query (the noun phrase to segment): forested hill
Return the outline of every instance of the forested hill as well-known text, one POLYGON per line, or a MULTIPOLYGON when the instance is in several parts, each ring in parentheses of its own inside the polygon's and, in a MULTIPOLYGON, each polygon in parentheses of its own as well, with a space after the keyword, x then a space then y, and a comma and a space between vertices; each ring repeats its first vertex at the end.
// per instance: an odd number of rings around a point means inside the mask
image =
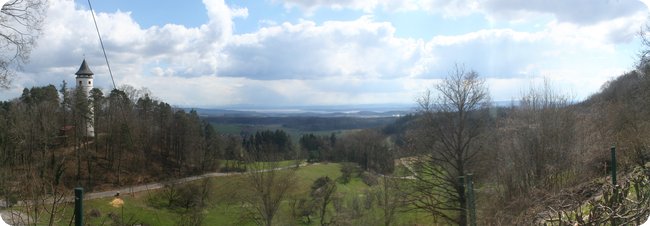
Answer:
POLYGON ((338 130, 361 129, 383 127, 395 121, 398 117, 312 117, 314 116, 306 117, 297 116, 289 117, 243 117, 206 117, 207 122, 223 124, 237 124, 260 125, 282 125, 282 127, 287 128, 296 129, 304 131, 319 131, 338 130))
MULTIPOLYGON (((480 108, 467 112, 470 118, 466 123, 476 128, 475 132, 458 135, 474 135, 470 149, 473 155, 467 158, 465 169, 473 175, 476 182, 477 210, 480 214, 479 225, 530 225, 550 223, 564 225, 596 225, 614 217, 620 222, 645 222, 650 208, 650 147, 650 79, 639 71, 630 71, 604 84, 599 92, 578 103, 571 99, 570 91, 557 89, 548 81, 528 90, 510 106, 493 106, 489 108, 480 108), (611 160, 610 149, 614 145, 617 151, 618 190, 613 190, 611 183, 611 160), (618 199, 611 198, 615 191, 618 199)), ((451 170, 441 172, 453 176, 453 162, 445 161, 448 137, 457 134, 450 135, 445 128, 449 112, 440 111, 434 105, 431 112, 421 111, 414 115, 401 118, 383 129, 384 134, 393 136, 399 155, 420 164, 436 163, 432 169, 447 167, 451 170), (421 156, 431 156, 423 161, 421 156)), ((415 178, 424 184, 423 194, 438 187, 424 183, 424 179, 415 178)), ((442 173, 437 171, 429 175, 437 175, 442 173)), ((450 180, 450 188, 456 181, 450 180)), ((459 197, 450 197, 458 202, 459 197)))
MULTIPOLYGON (((542 166, 541 177, 546 182, 516 191, 525 195, 518 198, 515 194, 508 203, 522 212, 513 208, 503 212, 516 213, 521 221, 535 219, 539 222, 563 222, 582 225, 599 224, 593 222, 608 222, 615 217, 618 222, 644 222, 647 218, 647 211, 650 207, 648 200, 650 192, 647 182, 650 177, 647 164, 650 160, 650 91, 650 80, 642 70, 634 70, 621 75, 602 85, 601 90, 580 103, 566 105, 559 107, 552 107, 554 102, 540 102, 537 115, 521 115, 522 112, 534 110, 533 108, 510 111, 504 121, 507 129, 507 122, 522 116, 531 117, 541 131, 521 136, 531 139, 520 148, 520 154, 530 150, 543 155, 535 158, 534 165, 542 166), (613 190, 611 184, 611 158, 610 147, 615 147, 617 151, 618 178, 619 190, 613 190), (550 162, 544 161, 555 156, 563 156, 562 160, 550 162), (623 199, 611 199, 614 191, 618 197, 628 197, 623 199), (539 186, 546 183, 552 186, 539 186), (566 216, 558 220, 557 216, 566 216), (619 207, 612 209, 612 205, 619 207), (546 189, 541 192, 540 188, 546 189)), ((558 97, 565 91, 559 90, 552 94, 558 97)), ((515 165, 519 158, 513 158, 515 165)))
POLYGON ((12 172, 0 174, 0 187, 10 187, 12 190, 0 190, 2 196, 13 195, 5 201, 16 197, 27 198, 30 194, 23 193, 18 187, 2 185, 19 182, 43 186, 33 189, 42 189, 46 192, 55 192, 51 189, 60 189, 82 186, 87 190, 164 180, 174 177, 197 174, 201 172, 213 171, 219 168, 219 160, 226 151, 225 145, 232 143, 240 144, 218 134, 209 123, 204 122, 195 111, 186 112, 172 107, 167 103, 150 98, 145 92, 127 92, 115 89, 105 96, 100 89, 92 89, 88 98, 79 89, 69 89, 64 82, 58 91, 54 85, 25 89, 21 97, 13 100, 0 102, 0 172, 12 172), (91 137, 84 136, 86 122, 93 122, 96 136, 91 137), (88 114, 92 109, 93 114, 88 114))
MULTIPOLYGON (((398 187, 409 207, 419 205, 420 210, 437 217, 449 214, 444 222, 453 222, 463 208, 456 208, 464 202, 454 191, 464 195, 465 188, 458 184, 458 175, 473 174, 479 225, 497 225, 563 222, 572 225, 586 216, 601 220, 617 216, 621 223, 645 219, 650 205, 650 171, 647 166, 650 156, 650 79, 635 70, 606 83, 600 92, 577 104, 561 91, 546 83, 527 91, 514 105, 497 107, 480 104, 460 114, 442 109, 437 105, 400 117, 201 117, 197 111, 174 108, 137 90, 114 90, 106 95, 96 88, 92 90, 89 98, 77 90, 66 88, 65 82, 58 90, 54 85, 25 89, 20 98, 0 103, 0 173, 0 200, 37 200, 42 194, 62 194, 74 186, 82 186, 89 190, 101 190, 111 187, 139 184, 212 171, 245 171, 247 161, 305 159, 311 162, 354 162, 363 170, 385 174, 395 174, 401 181, 398 187), (213 124, 246 124, 273 125, 310 132, 294 137, 281 129, 228 134, 214 128, 213 124), (609 178, 611 165, 609 148, 614 144, 618 150, 619 190, 613 190, 609 178), (444 202, 452 210, 436 212, 441 203, 422 203, 428 197, 441 197, 446 194, 444 202), (92 119, 97 136, 91 137, 83 136, 84 122, 92 119), (455 172, 457 161, 447 161, 455 153, 463 163, 463 172, 455 172), (605 204, 615 202, 622 208, 607 209, 605 204), (29 183, 32 190, 26 191, 16 185, 29 183), (623 199, 611 200, 612 192, 618 192, 623 199), (329 132, 343 129, 356 129, 345 133, 329 132), (453 140, 460 141, 462 145, 449 145, 453 140), (467 147, 460 152, 452 147, 467 147), (95 113, 87 119, 90 108, 95 113), (319 134, 310 131, 327 132, 319 134)), ((458 77, 459 81, 476 82, 476 77, 458 77)))
POLYGON ((650 81, 640 70, 635 70, 624 74, 603 84, 599 92, 594 94, 584 101, 581 105, 590 106, 606 102, 615 102, 640 104, 644 104, 650 101, 650 81))

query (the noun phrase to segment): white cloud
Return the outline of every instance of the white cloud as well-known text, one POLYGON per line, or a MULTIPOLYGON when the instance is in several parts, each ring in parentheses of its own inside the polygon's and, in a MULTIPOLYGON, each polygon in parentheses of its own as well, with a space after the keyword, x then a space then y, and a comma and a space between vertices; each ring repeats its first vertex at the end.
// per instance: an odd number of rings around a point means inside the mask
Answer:
POLYGON ((336 9, 350 8, 369 12, 381 1, 373 0, 283 0, 284 7, 289 9, 297 7, 310 14, 317 9, 321 7, 325 7, 329 8, 336 9))
MULTIPOLYGON (((197 76, 203 74, 214 73, 217 63, 216 53, 232 34, 232 16, 242 16, 246 10, 240 9, 232 15, 223 1, 205 1, 205 2, 210 21, 198 28, 190 28, 179 25, 168 24, 161 27, 155 26, 143 29, 131 18, 130 14, 118 11, 113 13, 97 13, 97 21, 116 80, 120 83, 130 76, 149 74, 150 68, 161 66, 168 73, 197 76)), ((74 1, 60 0, 52 0, 50 5, 41 36, 32 54, 30 63, 26 65, 24 75, 33 79, 15 83, 17 88, 50 83, 58 84, 64 79, 69 78, 74 73, 83 57, 87 59, 96 75, 97 84, 109 88, 110 81, 90 11, 76 7, 74 1)))
POLYGON ((427 77, 433 76, 440 77, 446 75, 451 65, 457 64, 463 64, 484 76, 493 77, 512 77, 525 75, 527 67, 541 57, 540 55, 545 49, 551 45, 548 40, 544 38, 538 33, 532 33, 518 32, 508 29, 494 29, 490 30, 481 30, 461 35, 453 36, 438 36, 434 38, 426 44, 426 52, 432 55, 430 57, 436 59, 432 62, 421 62, 430 69, 420 75, 427 77))
POLYGON ((229 64, 219 70, 219 75, 237 77, 245 77, 262 80, 283 79, 316 79, 328 76, 346 76, 360 78, 397 77, 409 74, 409 68, 417 59, 419 50, 415 41, 398 39, 394 37, 394 28, 389 23, 381 22, 374 22, 370 17, 362 17, 354 21, 331 21, 318 25, 311 21, 302 21, 296 24, 286 23, 281 25, 262 28, 257 32, 233 37, 232 43, 224 47, 223 55, 229 64))
MULTIPOLYGON (((401 6, 392 6, 396 7, 397 11, 405 11, 422 10, 434 13, 439 13, 446 17, 457 17, 466 16, 478 12, 480 7, 479 1, 475 0, 416 0, 414 4, 407 0, 403 1, 397 1, 401 2, 401 6)), ((391 9, 384 4, 385 9, 391 9)))
POLYGON ((248 13, 248 9, 246 8, 241 8, 233 7, 235 8, 231 8, 232 17, 235 18, 239 17, 242 18, 247 18, 249 14, 248 13))
MULTIPOLYGON (((484 29, 457 35, 437 36, 427 39, 402 38, 395 35, 396 29, 390 22, 376 21, 371 15, 348 21, 329 21, 318 23, 308 20, 280 23, 272 22, 253 32, 244 34, 233 34, 233 17, 248 17, 248 9, 230 7, 221 0, 205 0, 209 21, 197 28, 171 24, 143 28, 126 12, 100 13, 97 17, 117 83, 148 88, 164 101, 183 106, 207 106, 241 104, 307 105, 312 104, 411 103, 422 90, 444 76, 455 63, 463 64, 487 77, 495 100, 508 100, 520 92, 517 87, 534 77, 547 76, 582 90, 575 95, 583 97, 598 89, 602 81, 625 70, 624 62, 601 59, 605 56, 619 59, 625 56, 616 47, 616 43, 630 42, 633 24, 642 24, 646 14, 640 13, 582 24, 558 20, 549 21, 540 31, 526 32, 510 29, 484 29)), ((112 87, 89 11, 76 8, 73 1, 52 0, 48 17, 39 45, 33 52, 31 62, 16 80, 14 89, 0 93, 0 97, 18 96, 22 87, 51 84, 59 85, 62 80, 71 81, 84 53, 96 76, 96 84, 106 89, 112 87)), ((463 7, 470 12, 480 11, 478 3, 470 1, 432 1, 360 1, 355 7, 364 10, 377 7, 391 7, 396 10, 426 4, 431 7, 443 6, 449 15, 463 7)), ((313 9, 329 1, 286 2, 313 9)), ((335 1, 343 7, 356 1, 335 1)), ((547 13, 543 10, 531 10, 535 13, 547 13)))
POLYGON ((308 13, 312 13, 319 8, 341 9, 346 8, 370 12, 375 10, 398 11, 427 11, 453 17, 463 16, 478 12, 495 19, 519 21, 540 14, 550 14, 560 22, 572 23, 582 25, 587 25, 618 18, 648 10, 643 0, 627 0, 623 1, 601 0, 564 0, 560 1, 534 0, 523 1, 517 0, 394 0, 385 1, 368 0, 282 0, 285 7, 290 8, 298 7, 308 13))
POLYGON ((545 0, 530 0, 526 1, 510 0, 488 0, 481 2, 480 7, 488 16, 512 20, 524 17, 528 17, 532 14, 551 14, 560 22, 564 22, 582 25, 588 25, 598 23, 603 21, 626 17, 641 11, 647 11, 641 2, 633 0, 622 1, 600 0, 570 0, 550 2, 545 0))

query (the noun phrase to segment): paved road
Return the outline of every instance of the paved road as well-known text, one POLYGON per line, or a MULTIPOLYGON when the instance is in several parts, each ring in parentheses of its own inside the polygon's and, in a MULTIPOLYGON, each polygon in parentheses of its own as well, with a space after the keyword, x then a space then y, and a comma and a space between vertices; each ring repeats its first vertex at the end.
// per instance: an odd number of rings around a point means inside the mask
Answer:
MULTIPOLYGON (((133 194, 139 192, 154 190, 162 188, 168 183, 181 184, 202 179, 216 177, 220 177, 237 175, 241 175, 250 172, 234 173, 227 173, 213 172, 200 175, 187 177, 174 180, 166 182, 158 182, 132 186, 115 189, 106 191, 92 192, 88 193, 84 193, 84 200, 88 200, 112 197, 116 195, 119 192, 120 195, 126 195, 133 194)), ((282 170, 286 169, 295 168, 295 164, 291 166, 279 167, 271 169, 267 169, 256 171, 257 172, 266 172, 274 170, 282 170)), ((65 202, 74 202, 74 196, 70 196, 65 198, 65 202)), ((3 200, 0 200, 0 208, 5 207, 3 200)), ((20 206, 25 204, 20 201, 13 206, 20 206)), ((309 165, 306 163, 300 163, 300 167, 309 165)), ((316 165, 319 163, 308 164, 311 165, 316 165)))
POLYGON ((398 161, 408 169, 413 175, 405 177, 407 179, 415 179, 415 178, 417 175, 417 173, 410 164, 410 161, 408 161, 405 159, 399 159, 398 161))
POLYGON ((31 225, 27 223, 33 223, 33 219, 21 212, 14 210, 8 210, 6 211, 0 211, 0 226, 8 226, 12 225, 16 226, 21 225, 31 225))
MULTIPOLYGON (((207 178, 240 175, 248 172, 238 173, 227 173, 213 172, 196 176, 192 176, 178 179, 171 181, 163 183, 159 182, 133 186, 116 189, 107 191, 95 192, 88 193, 84 194, 84 200, 89 200, 109 197, 113 197, 119 192, 120 195, 124 195, 133 194, 139 192, 159 189, 164 187, 165 184, 168 183, 180 184, 207 178)), ((260 170, 256 172, 265 172, 275 170, 282 170, 291 168, 295 168, 295 165, 291 166, 281 167, 270 169, 260 170)), ((66 199, 71 202, 73 201, 73 196, 66 199)), ((309 165, 306 163, 301 163, 300 166, 304 166, 309 165)), ((315 163, 310 165, 315 165, 319 163, 315 163)))
MULTIPOLYGON (((122 195, 130 194, 144 191, 153 190, 163 188, 165 183, 156 182, 152 183, 121 188, 107 191, 95 192, 88 193, 84 194, 84 200, 96 199, 115 196, 118 192, 122 195)), ((167 183, 185 183, 206 178, 215 177, 220 177, 234 175, 238 175, 242 173, 220 173, 217 172, 213 173, 209 173, 197 176, 194 176, 178 179, 167 183)))
MULTIPOLYGON (((124 195, 133 194, 139 192, 153 190, 163 188, 165 183, 150 183, 148 184, 127 187, 106 191, 88 193, 84 194, 84 200, 89 200, 110 197, 114 197, 119 191, 119 194, 124 195)), ((7 211, 0 211, 0 226, 5 226, 4 222, 8 222, 12 225, 22 225, 26 222, 31 222, 31 218, 25 214, 18 211, 5 210, 7 211)), ((192 176, 178 179, 166 183, 186 183, 202 179, 214 177, 220 177, 237 175, 241 175, 248 172, 238 173, 227 173, 213 172, 196 176, 192 176)), ((281 167, 256 171, 254 172, 265 172, 277 170, 281 170, 295 168, 295 166, 291 166, 281 167)), ((74 202, 74 196, 64 198, 66 202, 74 202)), ((0 200, 0 208, 6 206, 3 200, 0 200)), ((298 166, 304 166, 309 165, 306 163, 302 163, 298 166)), ((20 205, 23 203, 20 202, 15 205, 20 205)), ((311 164, 316 166, 317 163, 311 164)))

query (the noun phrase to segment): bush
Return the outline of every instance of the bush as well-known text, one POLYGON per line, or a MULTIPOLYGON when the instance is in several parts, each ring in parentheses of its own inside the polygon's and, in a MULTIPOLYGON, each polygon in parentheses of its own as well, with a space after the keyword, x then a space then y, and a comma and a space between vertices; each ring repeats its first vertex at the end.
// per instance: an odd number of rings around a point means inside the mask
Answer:
POLYGON ((373 201, 374 203, 375 198, 374 194, 369 190, 365 190, 365 194, 364 207, 366 210, 370 210, 373 206, 373 201))
POLYGON ((292 207, 292 211, 293 217, 300 219, 302 223, 309 224, 311 223, 311 219, 310 217, 315 211, 317 207, 315 202, 312 201, 304 198, 303 198, 296 200, 292 200, 290 204, 292 207))
POLYGON ((346 184, 349 182, 352 177, 352 175, 356 173, 358 174, 359 170, 356 164, 347 162, 341 164, 341 168, 340 170, 342 174, 340 178, 341 183, 346 184))
POLYGON ((168 183, 158 195, 151 196, 148 200, 149 206, 156 208, 166 208, 176 210, 187 211, 195 209, 201 209, 206 206, 210 196, 209 187, 209 179, 200 183, 192 183, 182 184, 168 183))
POLYGON ((92 218, 96 218, 101 217, 101 212, 97 209, 93 208, 88 214, 88 216, 92 218))
POLYGON ((377 176, 373 175, 374 174, 368 173, 367 172, 362 174, 362 180, 365 184, 369 186, 373 186, 378 184, 378 180, 377 176))
POLYGON ((229 172, 246 172, 247 170, 245 166, 227 166, 220 168, 220 172, 228 173, 229 172))
POLYGON ((363 210, 362 210, 360 198, 357 196, 353 196, 350 204, 351 208, 350 211, 352 215, 352 218, 357 219, 355 218, 360 218, 363 214, 363 210))

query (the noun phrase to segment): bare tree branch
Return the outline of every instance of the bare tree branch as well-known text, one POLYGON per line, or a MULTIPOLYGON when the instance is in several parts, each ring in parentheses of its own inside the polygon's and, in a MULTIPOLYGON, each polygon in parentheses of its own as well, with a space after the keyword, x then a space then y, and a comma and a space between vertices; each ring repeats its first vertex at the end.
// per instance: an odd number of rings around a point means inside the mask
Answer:
POLYGON ((448 77, 434 87, 438 97, 433 97, 432 91, 428 90, 417 100, 419 117, 421 127, 414 134, 415 148, 424 149, 420 154, 415 166, 416 171, 413 189, 409 195, 409 200, 415 207, 428 212, 435 218, 440 218, 447 223, 466 225, 466 209, 465 185, 459 182, 459 176, 463 176, 473 168, 472 161, 480 150, 478 145, 474 145, 478 137, 482 135, 485 125, 482 114, 489 101, 489 95, 484 80, 478 78, 478 74, 473 71, 468 71, 462 66, 456 65, 450 73, 448 77))
POLYGON ((2 8, 0 12, 0 88, 8 88, 11 83, 11 77, 14 76, 16 70, 20 69, 24 63, 28 61, 30 53, 41 33, 41 29, 45 16, 48 3, 47 0, 9 0, 2 8))

